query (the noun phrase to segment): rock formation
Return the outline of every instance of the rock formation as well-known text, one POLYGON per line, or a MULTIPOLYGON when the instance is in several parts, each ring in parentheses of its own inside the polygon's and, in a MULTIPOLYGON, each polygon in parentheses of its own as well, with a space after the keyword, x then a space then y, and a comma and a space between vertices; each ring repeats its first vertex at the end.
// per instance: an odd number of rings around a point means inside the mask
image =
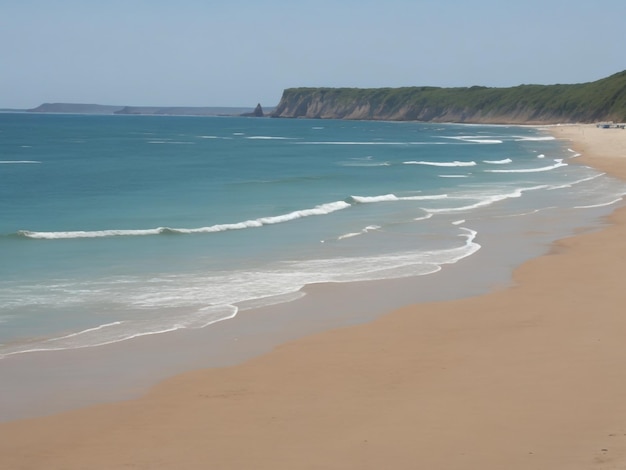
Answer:
POLYGON ((265 116, 262 108, 260 103, 259 102, 253 112, 249 113, 243 113, 242 116, 251 117, 263 117, 265 116))

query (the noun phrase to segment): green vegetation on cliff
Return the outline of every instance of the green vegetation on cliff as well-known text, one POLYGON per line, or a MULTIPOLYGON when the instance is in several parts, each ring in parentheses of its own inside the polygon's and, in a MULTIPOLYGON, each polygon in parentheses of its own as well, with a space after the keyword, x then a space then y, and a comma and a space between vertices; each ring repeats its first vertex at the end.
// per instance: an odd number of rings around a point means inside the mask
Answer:
POLYGON ((626 122, 626 70, 595 82, 579 84, 537 85, 523 85, 507 88, 491 88, 478 86, 463 88, 417 87, 364 89, 352 88, 296 88, 286 89, 273 116, 278 117, 290 117, 358 119, 408 120, 447 122, 520 123, 595 122, 608 120, 626 122))

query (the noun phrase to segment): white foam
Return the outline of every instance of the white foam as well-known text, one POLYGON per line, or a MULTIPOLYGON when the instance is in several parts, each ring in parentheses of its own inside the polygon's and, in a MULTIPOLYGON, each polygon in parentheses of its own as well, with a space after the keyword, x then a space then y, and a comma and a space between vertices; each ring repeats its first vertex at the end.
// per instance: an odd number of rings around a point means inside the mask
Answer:
POLYGON ((305 141, 303 142, 295 142, 296 144, 305 145, 345 145, 384 146, 395 146, 418 145, 444 145, 449 143, 443 142, 398 142, 370 141, 305 141))
POLYGON ((24 230, 17 231, 19 235, 35 239, 50 239, 48 240, 61 239, 88 238, 95 238, 117 236, 137 236, 154 235, 162 233, 163 228, 156 228, 158 229, 136 230, 111 230, 89 231, 74 231, 52 232, 36 232, 24 230))
POLYGON ((447 136, 443 138, 458 140, 465 142, 477 143, 484 144, 501 144, 504 142, 500 139, 488 138, 484 138, 484 136, 476 136, 467 135, 463 136, 457 136, 451 137, 447 136))
POLYGON ((507 164, 512 163, 512 159, 508 158, 500 160, 498 160, 492 161, 494 160, 483 160, 483 163, 492 164, 497 164, 495 165, 503 164, 507 164))
POLYGON ((306 296, 305 292, 298 290, 298 291, 283 293, 274 295, 270 295, 265 297, 238 302, 237 305, 240 311, 271 306, 273 305, 292 302, 306 296))
POLYGON ((51 342, 61 340, 78 337, 79 336, 84 335, 110 327, 120 325, 124 322, 121 321, 113 322, 101 325, 74 333, 59 337, 46 340, 45 342, 51 342))
POLYGON ((585 182, 594 180, 595 179, 603 176, 607 174, 605 173, 600 173, 595 175, 578 180, 560 185, 551 186, 547 189, 549 190, 553 190, 570 188, 574 186, 585 182))
POLYGON ((365 234, 371 231, 379 230, 381 227, 377 225, 372 225, 366 227, 360 231, 358 232, 353 232, 342 235, 337 238, 339 240, 348 239, 346 238, 351 238, 365 234))
POLYGON ((39 164, 43 163, 41 161, 25 160, 9 160, 7 161, 0 161, 0 164, 39 164))
MULTIPOLYGON (((123 341, 142 336, 159 334, 181 329, 200 328, 234 317, 239 309, 290 301, 302 296, 300 289, 305 285, 318 282, 347 282, 424 275, 439 271, 442 265, 456 262, 476 252, 481 247, 475 242, 476 232, 462 227, 459 236, 465 240, 462 244, 446 249, 423 251, 418 250, 366 257, 334 257, 305 261, 283 261, 265 270, 257 271, 249 269, 203 275, 172 275, 147 279, 130 277, 76 282, 69 281, 57 282, 43 289, 36 285, 38 305, 59 305, 56 301, 63 302, 68 298, 77 303, 78 309, 83 305, 109 304, 114 297, 114 302, 134 311, 132 316, 47 340, 23 345, 3 345, 0 357, 24 352, 45 351, 91 347, 123 341)), ((379 225, 369 225, 359 231, 359 235, 380 229, 379 225)))
POLYGON ((438 200, 447 199, 450 197, 446 194, 440 194, 436 195, 425 195, 411 196, 407 196, 400 198, 399 199, 399 200, 408 201, 412 201, 433 200, 438 200))
POLYGON ((464 141, 485 144, 500 144, 504 142, 502 140, 494 139, 464 139, 464 141))
POLYGON ((447 194, 431 195, 425 195, 407 196, 399 197, 394 194, 385 194, 387 195, 369 196, 350 196, 350 200, 351 200, 355 203, 361 204, 385 202, 408 201, 440 200, 449 198, 447 194))
POLYGON ((444 162, 422 161, 406 161, 402 164, 411 165, 422 165, 442 167, 467 167, 476 165, 476 161, 460 161, 444 162))
POLYGON ((349 282, 424 275, 440 271, 442 265, 455 263, 464 258, 470 256, 480 249, 480 245, 474 242, 477 232, 467 228, 460 228, 461 232, 460 237, 465 238, 463 245, 454 248, 426 251, 403 252, 394 254, 369 257, 351 258, 337 258, 318 260, 312 260, 287 267, 292 274, 297 276, 297 273, 306 273, 307 283, 316 282, 349 282))
POLYGON ((176 228, 162 227, 150 229, 83 231, 45 232, 35 232, 24 230, 18 231, 19 235, 29 238, 54 240, 59 239, 92 238, 123 236, 142 236, 166 234, 192 234, 211 233, 260 227, 264 225, 269 225, 286 222, 309 216, 327 215, 336 211, 346 209, 352 205, 344 201, 337 201, 331 203, 323 204, 310 209, 299 210, 276 216, 265 217, 236 223, 218 224, 206 227, 194 228, 176 228))
POLYGON ((198 233, 210 233, 260 227, 264 225, 270 225, 292 221, 300 218, 312 216, 327 215, 336 211, 346 209, 352 205, 343 201, 336 201, 336 202, 320 205, 313 208, 295 211, 289 213, 276 216, 264 217, 258 219, 250 220, 233 224, 222 224, 192 229, 168 229, 171 231, 177 233, 191 234, 198 233))
POLYGON ((293 138, 274 136, 249 136, 244 138, 252 140, 293 140, 293 138))
POLYGON ((553 170, 560 167, 567 166, 569 165, 567 163, 563 163, 561 159, 557 159, 555 164, 550 166, 534 168, 524 169, 497 170, 484 170, 485 172, 498 173, 526 173, 543 172, 553 170))
POLYGON ((387 195, 373 196, 352 196, 350 197, 354 202, 363 204, 367 203, 386 202, 394 201, 398 201, 400 199, 396 195, 392 194, 385 194, 387 195))
POLYGON ((612 205, 622 201, 624 199, 621 197, 618 198, 608 202, 595 204, 594 205, 576 206, 573 208, 578 209, 585 209, 603 207, 612 205))
POLYGON ((438 177, 443 178, 467 178, 470 176, 468 175, 460 175, 457 174, 453 175, 438 175, 438 177))
POLYGON ((238 312, 238 307, 231 305, 209 306, 198 309, 193 315, 182 315, 177 318, 168 316, 158 321, 153 320, 147 321, 137 320, 117 321, 101 325, 59 337, 47 339, 35 347, 22 346, 18 345, 4 349, 0 358, 18 354, 33 352, 54 351, 102 346, 145 336, 167 333, 181 329, 200 329, 215 323, 234 318, 238 312))
POLYGON ((546 184, 537 186, 517 189, 512 192, 487 195, 461 198, 459 199, 473 199, 478 201, 473 204, 463 206, 443 208, 425 209, 427 212, 435 214, 440 213, 446 214, 447 213, 452 213, 468 211, 488 206, 501 201, 512 198, 518 198, 522 196, 523 192, 549 188, 546 184))
POLYGON ((352 233, 347 233, 338 237, 338 238, 336 239, 341 240, 358 236, 362 234, 361 232, 350 232, 352 233))
POLYGON ((310 141, 305 142, 297 142, 297 144, 310 145, 405 145, 409 143, 405 142, 391 142, 369 141, 310 141))
POLYGON ((198 138, 207 139, 215 139, 228 140, 232 140, 232 137, 224 137, 212 135, 200 135, 202 136, 198 136, 198 138))

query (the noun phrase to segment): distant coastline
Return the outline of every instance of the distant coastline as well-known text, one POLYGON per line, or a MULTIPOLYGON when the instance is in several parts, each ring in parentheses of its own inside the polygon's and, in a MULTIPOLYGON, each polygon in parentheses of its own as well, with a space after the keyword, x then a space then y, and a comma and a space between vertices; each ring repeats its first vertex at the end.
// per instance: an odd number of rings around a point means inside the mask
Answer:
MULTIPOLYGON (((76 103, 44 103, 34 108, 28 109, 0 109, 0 112, 35 113, 68 114, 113 115, 159 115, 182 116, 239 116, 254 113, 256 107, 185 107, 181 106, 171 107, 139 106, 111 105, 76 103)), ((269 113, 273 111, 273 107, 268 109, 269 113)))
POLYGON ((428 86, 393 88, 289 88, 284 90, 279 105, 263 109, 259 106, 249 107, 120 106, 76 103, 44 103, 33 109, 0 109, 1 112, 92 114, 210 116, 234 116, 288 118, 401 121, 495 124, 539 125, 565 123, 626 122, 626 70, 590 83, 543 85, 522 85, 506 88, 493 88, 481 86, 446 88, 428 86))

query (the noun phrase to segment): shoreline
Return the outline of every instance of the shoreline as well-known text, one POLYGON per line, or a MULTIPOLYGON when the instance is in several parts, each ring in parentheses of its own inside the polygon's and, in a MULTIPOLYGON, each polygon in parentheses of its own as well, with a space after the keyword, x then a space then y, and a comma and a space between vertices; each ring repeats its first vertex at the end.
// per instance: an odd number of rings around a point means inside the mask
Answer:
MULTIPOLYGON (((130 463, 151 468, 193 468, 213 464, 219 468, 332 468, 393 466, 403 468, 590 468, 607 468, 626 459, 626 380, 621 377, 626 360, 622 340, 626 327, 620 307, 626 300, 620 281, 624 278, 620 259, 626 251, 621 242, 626 234, 626 207, 614 211, 606 228, 557 241, 548 255, 529 260, 513 272, 514 284, 487 294, 451 301, 411 305, 365 323, 313 334, 287 343, 235 366, 192 371, 163 381, 140 399, 91 407, 53 416, 0 424, 0 452, 14 468, 116 468, 130 463)), ((548 128, 556 137, 573 139, 576 150, 584 154, 579 161, 626 180, 626 131, 578 126, 557 126, 548 128), (616 148, 597 143, 614 133, 622 133, 616 148)))
MULTIPOLYGON (((301 289, 303 296, 293 301, 256 308, 240 312, 233 318, 196 330, 183 329, 161 334, 148 335, 99 346, 51 351, 35 351, 11 355, 0 360, 0 393, 4 398, 0 411, 0 423, 52 415, 93 405, 139 398, 161 381, 186 372, 208 368, 233 366, 270 351, 280 345, 320 332, 370 322, 390 312, 407 305, 472 297, 512 285, 512 267, 548 252, 550 244, 540 234, 512 236, 499 233, 481 241, 484 245, 478 252, 433 274, 371 281, 308 284, 301 289)), ((595 226, 581 229, 593 230, 595 226)), ((489 230, 482 226, 481 232, 489 230)))

